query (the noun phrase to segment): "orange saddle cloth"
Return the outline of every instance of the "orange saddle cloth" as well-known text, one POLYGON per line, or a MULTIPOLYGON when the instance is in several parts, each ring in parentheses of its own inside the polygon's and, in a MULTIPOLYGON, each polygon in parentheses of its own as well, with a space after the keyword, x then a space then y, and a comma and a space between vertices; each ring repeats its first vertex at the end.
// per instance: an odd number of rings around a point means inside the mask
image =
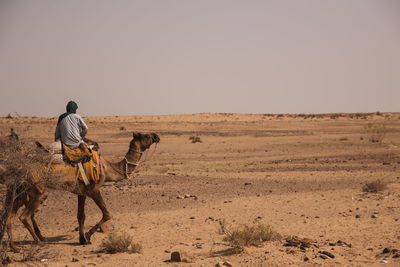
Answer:
POLYGON ((100 179, 101 171, 101 165, 100 156, 98 152, 89 149, 86 144, 81 143, 79 147, 72 149, 67 146, 63 144, 63 153, 67 159, 67 163, 73 164, 71 165, 78 174, 78 180, 83 181, 82 174, 78 171, 78 167, 73 163, 82 162, 83 168, 88 179, 90 183, 98 183, 100 179))

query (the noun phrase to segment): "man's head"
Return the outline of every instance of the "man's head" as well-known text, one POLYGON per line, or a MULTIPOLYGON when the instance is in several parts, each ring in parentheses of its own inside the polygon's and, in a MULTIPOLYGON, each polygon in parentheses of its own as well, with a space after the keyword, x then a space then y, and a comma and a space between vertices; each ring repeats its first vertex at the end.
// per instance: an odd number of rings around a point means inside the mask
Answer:
POLYGON ((66 111, 69 113, 76 113, 76 111, 78 107, 79 106, 75 103, 77 102, 75 102, 71 100, 72 101, 69 101, 66 107, 66 111))

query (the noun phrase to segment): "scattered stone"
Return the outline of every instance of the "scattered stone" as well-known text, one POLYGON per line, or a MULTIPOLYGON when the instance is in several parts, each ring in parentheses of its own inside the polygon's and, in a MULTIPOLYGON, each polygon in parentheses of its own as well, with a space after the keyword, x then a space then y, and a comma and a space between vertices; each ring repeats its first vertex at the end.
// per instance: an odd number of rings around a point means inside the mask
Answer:
POLYGON ((372 213, 371 218, 378 218, 378 215, 377 214, 373 214, 372 213))
POLYGON ((243 184, 246 186, 251 185, 251 183, 247 182, 243 184))
POLYGON ((185 194, 184 198, 190 198, 192 196, 189 194, 185 194))
POLYGON ((393 254, 393 258, 400 258, 400 254, 398 253, 394 255, 393 254))
POLYGON ((76 258, 72 258, 72 262, 78 262, 80 260, 76 258))
POLYGON ((327 251, 320 251, 319 253, 327 256, 331 258, 335 258, 335 256, 331 253, 327 251))
POLYGON ((195 219, 195 217, 193 216, 191 216, 190 219, 195 219))
POLYGON ((175 251, 171 253, 171 257, 170 261, 173 262, 191 262, 191 261, 187 255, 185 251, 179 250, 181 251, 175 251))
POLYGON ((390 251, 392 250, 388 248, 384 248, 382 252, 384 254, 392 252, 390 251))
POLYGON ((320 254, 319 257, 323 259, 327 259, 328 257, 324 255, 320 254))
POLYGON ((310 260, 309 259, 306 255, 304 258, 305 263, 306 262, 310 260))
POLYGON ((346 246, 350 248, 352 247, 352 244, 350 244, 341 240, 338 240, 336 244, 342 246, 346 246))
POLYGON ((380 263, 388 263, 388 261, 384 259, 380 261, 382 262, 380 263))
POLYGON ((361 216, 357 214, 356 216, 355 214, 355 218, 360 218, 361 216))
POLYGON ((163 252, 167 253, 171 253, 170 250, 166 250, 163 252))
POLYGON ((233 267, 232 263, 228 262, 230 261, 225 261, 224 263, 223 261, 223 266, 232 267, 233 267))
POLYGON ((175 198, 180 199, 184 199, 184 196, 180 195, 179 195, 175 198))

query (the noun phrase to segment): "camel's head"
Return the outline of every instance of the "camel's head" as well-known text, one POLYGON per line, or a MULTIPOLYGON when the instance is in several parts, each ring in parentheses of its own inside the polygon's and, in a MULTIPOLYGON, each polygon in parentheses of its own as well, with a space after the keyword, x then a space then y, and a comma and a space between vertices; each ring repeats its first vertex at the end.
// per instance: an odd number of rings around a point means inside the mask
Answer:
POLYGON ((130 143, 130 149, 140 152, 143 152, 149 148, 154 143, 158 143, 160 140, 159 136, 155 133, 144 134, 140 133, 133 132, 133 138, 130 143))

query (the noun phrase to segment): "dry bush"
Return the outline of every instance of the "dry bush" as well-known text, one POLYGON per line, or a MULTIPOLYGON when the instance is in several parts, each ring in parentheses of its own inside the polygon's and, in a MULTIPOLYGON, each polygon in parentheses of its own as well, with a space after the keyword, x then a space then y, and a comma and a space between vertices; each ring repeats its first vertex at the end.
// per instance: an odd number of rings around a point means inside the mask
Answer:
POLYGON ((362 188, 363 193, 364 192, 371 193, 376 193, 382 191, 386 189, 387 185, 386 183, 379 179, 365 184, 362 188))
MULTIPOLYGON (((50 156, 47 152, 38 149, 32 144, 25 144, 21 141, 16 133, 11 128, 11 135, 6 137, 0 137, 0 183, 7 186, 7 191, 9 194, 3 201, 4 204, 1 211, 0 226, 0 243, 1 249, 0 254, 1 260, 5 259, 7 255, 6 254, 7 246, 3 247, 3 239, 10 212, 14 204, 15 199, 23 197, 26 197, 26 191, 33 186, 34 182, 31 175, 32 170, 44 169, 50 161, 50 156)), ((44 174, 43 179, 47 178, 44 174)))
POLYGON ((139 243, 134 243, 133 240, 132 236, 131 236, 124 232, 125 233, 123 233, 119 235, 115 233, 113 233, 109 234, 107 238, 103 240, 101 246, 100 250, 103 252, 112 254, 117 253, 125 252, 134 253, 141 253, 142 249, 142 245, 139 243))
POLYGON ((386 134, 386 126, 383 124, 378 124, 368 123, 364 128, 364 129, 366 133, 369 137, 369 141, 373 143, 382 143, 383 140, 386 134))
POLYGON ((263 242, 281 240, 282 236, 277 232, 272 229, 271 226, 260 223, 254 223, 250 225, 245 224, 237 227, 232 227, 227 225, 225 221, 220 221, 220 233, 225 235, 223 239, 225 241, 232 247, 234 252, 239 253, 243 251, 245 246, 261 246, 263 242))
POLYGON ((190 141, 191 139, 192 143, 196 143, 200 142, 201 144, 202 141, 199 136, 190 136, 189 139, 190 141))

